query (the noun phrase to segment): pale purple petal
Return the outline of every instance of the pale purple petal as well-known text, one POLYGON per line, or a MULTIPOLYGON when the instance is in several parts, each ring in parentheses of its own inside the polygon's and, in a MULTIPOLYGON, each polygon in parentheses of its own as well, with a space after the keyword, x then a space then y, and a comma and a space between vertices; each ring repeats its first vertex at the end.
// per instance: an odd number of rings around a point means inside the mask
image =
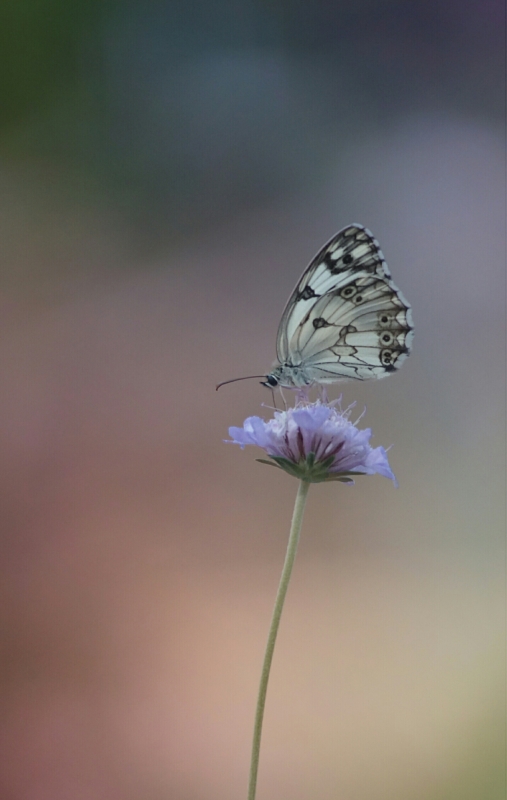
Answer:
POLYGON ((264 447, 265 441, 264 429, 266 423, 259 417, 250 417, 246 419, 242 428, 236 427, 229 427, 229 434, 234 444, 238 444, 243 448, 248 444, 264 447))
POLYGON ((365 465, 368 470, 368 474, 378 473, 392 480, 395 486, 398 486, 396 478, 390 467, 385 449, 381 445, 378 448, 372 449, 365 460, 365 465))

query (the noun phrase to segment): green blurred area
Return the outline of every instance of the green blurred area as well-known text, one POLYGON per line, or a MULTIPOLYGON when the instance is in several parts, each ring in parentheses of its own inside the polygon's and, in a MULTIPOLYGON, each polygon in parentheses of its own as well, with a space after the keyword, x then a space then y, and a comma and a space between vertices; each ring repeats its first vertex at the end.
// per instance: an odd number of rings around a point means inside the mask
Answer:
MULTIPOLYGON (((83 83, 84 52, 98 35, 107 18, 119 3, 108 0, 88 0, 84 2, 70 2, 66 0, 18 0, 9 3, 4 0, 0 6, 0 124, 4 130, 31 121, 35 112, 41 111, 71 90, 79 90, 83 83)), ((92 65, 90 58, 86 64, 87 70, 92 65)))

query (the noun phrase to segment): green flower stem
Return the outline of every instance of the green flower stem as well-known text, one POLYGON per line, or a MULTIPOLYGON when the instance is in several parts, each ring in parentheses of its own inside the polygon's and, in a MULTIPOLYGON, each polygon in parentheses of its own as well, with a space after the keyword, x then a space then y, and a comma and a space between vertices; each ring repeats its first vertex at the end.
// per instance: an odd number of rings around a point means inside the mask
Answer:
POLYGON ((301 479, 296 499, 286 555, 272 617, 263 664, 257 702, 253 739, 249 781, 248 800, 255 800, 259 759, 263 719, 268 682, 274 649, 285 598, 296 554, 307 496, 310 483, 301 479))

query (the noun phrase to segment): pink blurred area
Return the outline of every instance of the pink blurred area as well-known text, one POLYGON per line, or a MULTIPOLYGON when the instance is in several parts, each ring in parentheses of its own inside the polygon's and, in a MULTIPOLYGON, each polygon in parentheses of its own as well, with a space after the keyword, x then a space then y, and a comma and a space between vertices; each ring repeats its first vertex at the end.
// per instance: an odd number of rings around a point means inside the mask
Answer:
POLYGON ((229 800, 245 796, 255 699, 265 639, 284 553, 296 483, 254 461, 261 454, 226 444, 227 429, 252 414, 268 414, 272 396, 254 381, 213 390, 217 381, 270 369, 279 315, 293 285, 316 250, 334 231, 353 220, 365 224, 377 235, 396 282, 413 305, 416 329, 413 354, 399 374, 374 384, 343 384, 344 402, 368 408, 362 424, 373 427, 373 445, 387 445, 400 490, 378 476, 361 480, 351 489, 340 485, 312 486, 296 567, 284 612, 269 689, 259 779, 259 800, 360 800, 500 800, 503 785, 504 651, 505 224, 504 140, 496 124, 423 113, 347 147, 330 165, 328 183, 246 212, 142 262, 124 246, 121 226, 107 208, 97 213, 52 199, 33 208, 22 203, 30 178, 4 180, 2 223, 7 267, 1 301, 0 467, 2 499, 2 630, 1 797, 5 800, 229 800))

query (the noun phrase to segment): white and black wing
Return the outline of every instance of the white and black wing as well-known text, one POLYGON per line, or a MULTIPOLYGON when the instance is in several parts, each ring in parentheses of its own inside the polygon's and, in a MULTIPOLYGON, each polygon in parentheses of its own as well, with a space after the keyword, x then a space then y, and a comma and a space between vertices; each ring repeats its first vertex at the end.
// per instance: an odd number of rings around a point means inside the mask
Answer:
POLYGON ((277 334, 277 354, 280 364, 299 364, 309 378, 316 383, 332 383, 345 378, 365 379, 382 377, 400 366, 409 354, 413 334, 410 306, 393 282, 378 243, 371 233, 361 225, 352 224, 340 231, 322 248, 307 268, 293 292, 284 310, 277 334))

